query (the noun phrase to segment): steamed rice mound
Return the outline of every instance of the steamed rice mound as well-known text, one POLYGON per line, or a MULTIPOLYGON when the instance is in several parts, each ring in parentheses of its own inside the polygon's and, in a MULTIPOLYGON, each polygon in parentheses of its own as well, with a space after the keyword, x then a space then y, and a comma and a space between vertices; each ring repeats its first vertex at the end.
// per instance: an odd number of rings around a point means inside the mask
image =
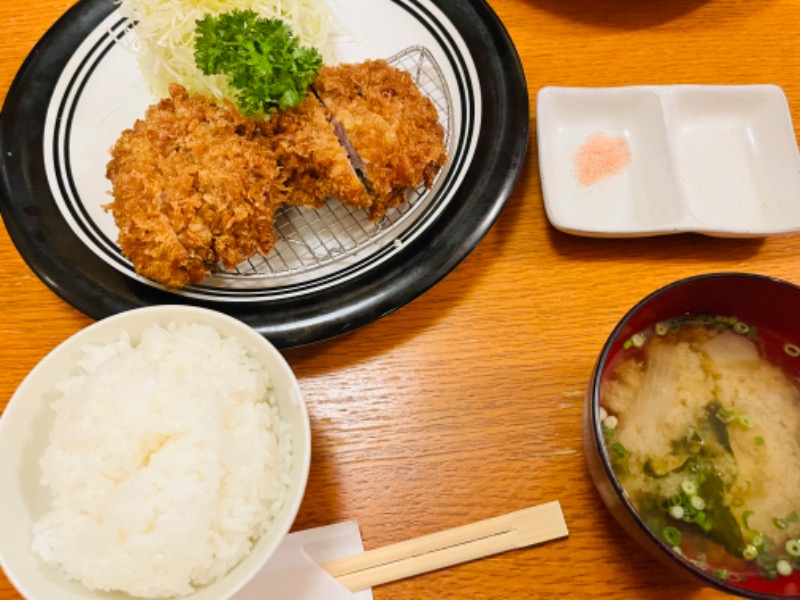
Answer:
POLYGON ((148 598, 182 596, 221 577, 246 556, 281 508, 289 481, 291 438, 286 424, 280 418, 267 372, 233 338, 222 338, 216 330, 205 325, 174 325, 149 327, 135 347, 126 333, 115 344, 85 347, 75 375, 58 385, 61 395, 52 405, 57 416, 41 461, 42 483, 52 490, 52 507, 34 525, 33 550, 50 565, 94 590, 117 590, 148 598))

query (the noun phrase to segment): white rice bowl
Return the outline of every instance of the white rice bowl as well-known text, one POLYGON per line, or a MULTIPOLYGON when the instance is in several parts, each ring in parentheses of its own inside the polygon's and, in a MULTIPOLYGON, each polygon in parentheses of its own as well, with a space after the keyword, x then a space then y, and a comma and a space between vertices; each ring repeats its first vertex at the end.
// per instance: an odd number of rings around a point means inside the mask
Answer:
POLYGON ((295 377, 279 352, 250 327, 221 313, 196 307, 158 306, 129 311, 98 322, 65 341, 40 362, 17 389, 0 420, 0 480, 4 491, 0 523, 0 566, 26 599, 130 599, 128 593, 93 590, 67 576, 82 578, 92 587, 105 588, 110 580, 144 598, 170 592, 194 600, 218 600, 231 597, 264 565, 290 528, 304 495, 310 460, 310 429, 306 409, 295 377), (160 552, 174 553, 167 566, 146 558, 160 552), (175 373, 196 384, 188 394, 180 390, 175 373), (90 542, 82 548, 69 544, 74 531, 90 542), (272 383, 273 409, 264 397, 264 383, 272 383), (93 465, 94 447, 103 448, 104 463, 93 465), (248 452, 255 443, 270 446, 267 453, 248 452), (112 394, 109 385, 122 386, 129 380, 128 388, 112 394), (90 406, 80 408, 77 396, 88 398, 90 406), (111 428, 89 425, 99 418, 111 428), (147 393, 154 385, 163 395, 147 393), (232 378, 222 379, 219 372, 231 373, 232 378), (165 353, 173 344, 186 345, 165 353))

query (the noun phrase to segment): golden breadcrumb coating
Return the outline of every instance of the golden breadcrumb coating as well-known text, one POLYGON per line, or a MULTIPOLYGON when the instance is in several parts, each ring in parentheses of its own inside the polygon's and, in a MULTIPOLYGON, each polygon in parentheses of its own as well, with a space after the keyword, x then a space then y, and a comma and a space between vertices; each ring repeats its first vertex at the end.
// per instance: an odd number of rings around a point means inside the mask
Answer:
POLYGON ((351 144, 363 163, 367 185, 372 197, 370 215, 374 220, 385 214, 387 210, 405 200, 407 192, 423 184, 429 188, 446 158, 443 127, 438 123, 438 114, 431 100, 422 94, 409 73, 391 66, 384 60, 372 60, 367 62, 323 67, 313 86, 325 106, 342 126, 351 144))
POLYGON ((220 263, 231 269, 252 254, 270 252, 277 238, 274 226, 274 211, 284 197, 279 171, 270 140, 262 135, 256 122, 246 118, 230 106, 220 107, 213 100, 190 94, 181 86, 174 84, 170 88, 171 97, 150 107, 145 116, 122 134, 111 151, 112 158, 107 167, 107 176, 112 182, 114 200, 104 208, 111 211, 119 230, 118 242, 124 255, 132 261, 138 273, 173 288, 199 282, 220 263))
POLYGON ((313 94, 309 94, 305 101, 297 106, 274 113, 265 127, 273 137, 275 154, 285 178, 285 185, 288 191, 286 201, 291 204, 313 208, 320 208, 326 199, 333 198, 354 208, 369 208, 371 200, 353 168, 346 151, 335 134, 333 125, 327 120, 324 108, 313 94))
POLYGON ((118 243, 139 274, 172 289, 199 282, 221 265, 231 269, 254 254, 269 254, 277 240, 274 212, 281 202, 318 209, 329 197, 366 212, 376 220, 422 184, 430 188, 445 159, 444 135, 434 104, 420 92, 409 74, 380 60, 324 67, 307 98, 296 107, 273 113, 268 120, 259 122, 242 116, 231 103, 220 107, 214 99, 188 93, 181 85, 172 84, 169 97, 151 106, 132 128, 123 132, 112 149, 107 169, 114 200, 104 208, 112 213, 119 230, 118 243))

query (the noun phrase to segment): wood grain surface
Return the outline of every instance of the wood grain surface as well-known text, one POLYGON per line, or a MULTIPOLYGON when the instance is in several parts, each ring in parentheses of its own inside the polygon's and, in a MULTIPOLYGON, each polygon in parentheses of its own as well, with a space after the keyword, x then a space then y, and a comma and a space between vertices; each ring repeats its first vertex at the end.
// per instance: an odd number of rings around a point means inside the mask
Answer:
MULTIPOLYGON (((494 0, 489 3, 506 26, 522 58, 531 97, 531 139, 525 167, 504 212, 476 250, 443 281, 415 301, 379 321, 340 338, 283 352, 299 377, 312 419, 313 457, 308 490, 294 527, 298 530, 357 519, 367 549, 558 499, 562 504, 571 536, 541 547, 515 551, 374 589, 375 598, 715 598, 723 596, 666 571, 628 538, 603 506, 589 477, 582 449, 582 400, 594 360, 614 324, 641 297, 674 279, 705 272, 732 270, 765 274, 800 283, 800 235, 747 239, 718 239, 691 234, 628 240, 585 239, 561 233, 550 226, 543 208, 536 143, 535 96, 542 85, 603 86, 688 83, 711 84, 775 83, 785 89, 795 123, 800 123, 800 0, 644 0, 494 0)), ((45 353, 92 321, 58 298, 28 267, 3 229, 0 233, 0 397, 3 407, 18 385, 45 353)), ((19 66, 41 36, 71 4, 68 0, 0 1, 0 98, 4 98, 19 66)), ((4 576, 0 578, 0 600, 20 597, 4 576)))

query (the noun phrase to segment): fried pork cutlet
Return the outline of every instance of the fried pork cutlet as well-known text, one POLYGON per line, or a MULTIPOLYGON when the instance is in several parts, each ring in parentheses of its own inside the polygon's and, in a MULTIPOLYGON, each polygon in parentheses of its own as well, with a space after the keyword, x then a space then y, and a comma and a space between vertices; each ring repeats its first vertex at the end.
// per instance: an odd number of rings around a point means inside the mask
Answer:
POLYGON ((365 182, 372 201, 368 211, 373 220, 379 218, 390 208, 404 201, 407 193, 422 184, 429 188, 446 158, 443 128, 438 122, 438 114, 432 102, 422 93, 408 73, 393 67, 383 60, 373 60, 360 63, 323 67, 313 87, 323 103, 343 129, 347 137, 346 146, 351 146, 357 155, 357 169, 363 168, 365 182))
POLYGON ((319 209, 328 197, 353 207, 366 209, 373 220, 406 199, 406 193, 424 184, 429 188, 445 160, 444 135, 434 106, 415 85, 409 74, 380 61, 323 68, 309 96, 299 106, 272 114, 267 121, 257 122, 240 114, 231 103, 220 107, 214 99, 189 94, 181 85, 172 84, 169 97, 150 107, 145 116, 122 134, 112 149, 106 173, 112 184, 114 200, 107 206, 119 229, 118 244, 140 274, 173 289, 200 281, 221 264, 230 269, 254 254, 269 254, 278 238, 274 225, 274 211, 282 202, 319 209))
POLYGON ((262 135, 256 122, 244 117, 231 106, 220 107, 211 99, 189 94, 181 85, 170 86, 170 97, 148 108, 145 118, 123 133, 111 151, 112 158, 107 167, 107 176, 112 182, 114 200, 104 208, 111 211, 119 230, 118 242, 124 255, 132 261, 138 273, 172 289, 200 281, 221 263, 230 268, 256 253, 269 253, 278 237, 274 227, 274 211, 285 195, 271 140, 262 135))
POLYGON ((327 198, 334 198, 354 208, 369 208, 371 200, 353 168, 346 151, 334 131, 334 127, 328 120, 324 109, 314 94, 310 94, 299 106, 275 112, 264 126, 266 135, 271 135, 275 154, 283 174, 287 194, 286 203, 314 209, 321 207, 327 198))

